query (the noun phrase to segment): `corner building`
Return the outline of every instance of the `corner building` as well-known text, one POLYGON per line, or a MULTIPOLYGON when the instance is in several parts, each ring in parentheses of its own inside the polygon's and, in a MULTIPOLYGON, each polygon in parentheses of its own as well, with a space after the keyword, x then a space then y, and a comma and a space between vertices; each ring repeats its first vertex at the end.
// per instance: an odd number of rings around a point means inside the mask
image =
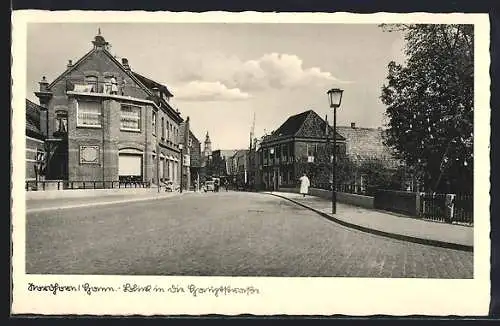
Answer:
POLYGON ((157 183, 157 180, 171 180, 179 184, 180 172, 180 136, 179 127, 183 120, 179 112, 168 103, 172 95, 167 87, 132 70, 126 58, 119 62, 109 51, 108 43, 99 33, 92 42, 93 48, 75 63, 69 62, 65 71, 49 84, 44 77, 40 83, 40 91, 35 93, 40 101, 40 105, 47 110, 46 169, 46 180, 61 180, 73 182, 88 181, 129 181, 149 183, 157 183))

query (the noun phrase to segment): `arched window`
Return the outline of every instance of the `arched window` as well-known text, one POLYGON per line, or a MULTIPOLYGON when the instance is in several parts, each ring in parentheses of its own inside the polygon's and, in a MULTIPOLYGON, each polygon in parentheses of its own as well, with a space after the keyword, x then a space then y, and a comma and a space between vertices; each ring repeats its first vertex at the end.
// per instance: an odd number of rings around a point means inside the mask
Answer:
POLYGON ((98 92, 98 80, 97 76, 91 75, 85 77, 85 84, 91 86, 92 86, 90 90, 92 92, 98 92))
POLYGON ((68 115, 67 111, 59 110, 55 112, 55 126, 54 133, 67 133, 68 129, 67 123, 68 125, 68 123, 67 119, 68 115))

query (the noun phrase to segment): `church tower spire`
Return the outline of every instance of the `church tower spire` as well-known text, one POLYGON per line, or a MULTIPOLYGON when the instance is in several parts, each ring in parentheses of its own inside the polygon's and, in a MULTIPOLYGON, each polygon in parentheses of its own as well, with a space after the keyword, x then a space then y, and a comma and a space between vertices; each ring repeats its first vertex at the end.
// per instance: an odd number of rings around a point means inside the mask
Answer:
POLYGON ((212 155, 211 141, 209 135, 208 131, 207 130, 206 137, 204 143, 204 156, 207 157, 212 155))

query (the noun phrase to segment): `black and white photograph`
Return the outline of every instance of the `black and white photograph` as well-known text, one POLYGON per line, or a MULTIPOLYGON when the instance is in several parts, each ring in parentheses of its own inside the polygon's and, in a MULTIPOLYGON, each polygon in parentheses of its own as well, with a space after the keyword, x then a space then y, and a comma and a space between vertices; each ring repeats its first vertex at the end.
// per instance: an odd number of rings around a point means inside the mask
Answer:
POLYGON ((17 188, 13 225, 15 284, 19 284, 18 308, 48 313, 43 303, 54 300, 54 312, 96 311, 117 313, 125 300, 135 300, 128 313, 152 313, 173 301, 190 306, 177 312, 213 312, 307 313, 387 313, 389 308, 368 308, 369 302, 401 303, 393 314, 486 312, 489 295, 489 27, 486 15, 351 15, 289 16, 282 14, 254 15, 232 14, 181 16, 177 15, 101 13, 97 15, 39 12, 19 16, 14 27, 14 64, 13 183, 17 188), (312 303, 285 305, 291 293, 312 303), (216 300, 204 308, 196 300, 216 300), (240 299, 243 303, 230 310, 227 305, 240 299), (107 311, 103 302, 114 301, 107 311))

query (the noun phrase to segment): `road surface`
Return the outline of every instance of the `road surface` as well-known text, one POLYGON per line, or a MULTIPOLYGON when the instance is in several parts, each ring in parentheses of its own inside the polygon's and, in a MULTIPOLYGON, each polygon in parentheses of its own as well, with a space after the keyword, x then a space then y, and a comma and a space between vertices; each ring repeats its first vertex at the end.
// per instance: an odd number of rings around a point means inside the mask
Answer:
POLYGON ((27 212, 26 247, 26 272, 39 274, 162 275, 222 276, 331 276, 370 277, 473 278, 473 253, 405 242, 366 233, 341 226, 288 201, 267 194, 236 192, 196 193, 156 200, 94 206, 88 201, 89 206, 56 210, 27 212))

